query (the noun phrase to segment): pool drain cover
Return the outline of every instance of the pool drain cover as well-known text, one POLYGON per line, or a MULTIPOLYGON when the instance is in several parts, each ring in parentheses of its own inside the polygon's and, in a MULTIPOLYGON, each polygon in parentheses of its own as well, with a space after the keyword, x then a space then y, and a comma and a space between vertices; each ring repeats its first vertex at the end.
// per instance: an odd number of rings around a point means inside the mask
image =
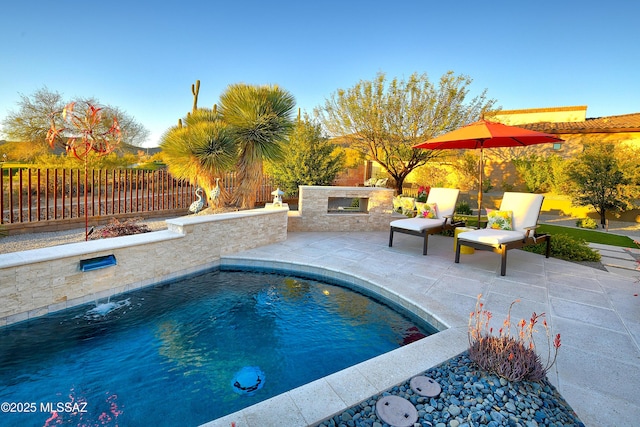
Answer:
POLYGON ((391 395, 380 398, 376 404, 376 415, 385 423, 395 427, 411 427, 418 419, 418 411, 409 400, 398 396, 391 395))
POLYGON ((261 371, 259 367, 251 366, 244 367, 239 371, 238 371, 232 380, 231 384, 234 391, 238 394, 252 396, 258 390, 262 388, 264 384, 265 374, 261 371))
POLYGON ((410 386, 412 390, 416 393, 421 396, 430 397, 435 397, 439 395, 441 391, 441 387, 438 382, 429 377, 423 376, 415 376, 410 381, 410 386))

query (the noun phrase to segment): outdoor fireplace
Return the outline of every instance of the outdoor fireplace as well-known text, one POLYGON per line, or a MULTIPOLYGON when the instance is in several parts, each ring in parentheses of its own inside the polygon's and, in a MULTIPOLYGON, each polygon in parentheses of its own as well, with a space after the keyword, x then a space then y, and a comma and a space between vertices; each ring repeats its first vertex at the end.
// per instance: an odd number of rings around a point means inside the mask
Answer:
POLYGON ((328 213, 333 214, 368 214, 368 203, 369 199, 364 197, 328 197, 328 213))

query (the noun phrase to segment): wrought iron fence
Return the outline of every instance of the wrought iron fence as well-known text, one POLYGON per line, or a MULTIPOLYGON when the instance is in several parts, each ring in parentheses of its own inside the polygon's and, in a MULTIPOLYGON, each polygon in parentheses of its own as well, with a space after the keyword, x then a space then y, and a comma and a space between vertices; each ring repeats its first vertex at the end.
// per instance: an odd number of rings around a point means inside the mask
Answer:
MULTIPOLYGON (((133 169, 89 170, 85 181, 83 169, 46 169, 6 168, 0 175, 0 205, 2 209, 0 224, 10 224, 83 218, 86 205, 88 217, 113 216, 124 214, 184 210, 186 211, 195 198, 195 187, 186 181, 174 178, 165 170, 150 171, 133 169), (87 199, 85 204, 85 182, 87 187, 87 199)), ((264 177, 257 193, 257 204, 270 201, 273 188, 270 177, 264 177)), ((228 192, 232 192, 236 184, 235 174, 229 172, 221 181, 220 185, 228 192)))

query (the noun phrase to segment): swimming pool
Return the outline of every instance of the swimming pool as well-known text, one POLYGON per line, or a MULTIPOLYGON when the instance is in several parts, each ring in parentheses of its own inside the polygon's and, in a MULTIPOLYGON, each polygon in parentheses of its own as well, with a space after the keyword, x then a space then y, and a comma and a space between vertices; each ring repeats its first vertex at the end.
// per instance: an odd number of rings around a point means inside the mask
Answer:
POLYGON ((199 425, 378 355, 436 331, 427 324, 337 283, 323 283, 310 278, 254 271, 222 271, 216 270, 119 296, 104 304, 78 307, 0 330, 0 402, 11 403, 0 414, 2 426, 53 425, 64 422, 68 425, 199 425))

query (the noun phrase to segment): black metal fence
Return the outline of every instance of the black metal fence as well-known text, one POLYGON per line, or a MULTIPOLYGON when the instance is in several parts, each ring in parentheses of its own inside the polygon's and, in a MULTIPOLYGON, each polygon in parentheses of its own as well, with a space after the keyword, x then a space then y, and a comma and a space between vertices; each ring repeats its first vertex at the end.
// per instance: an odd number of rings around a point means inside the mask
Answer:
MULTIPOLYGON (((0 203, 1 209, 0 224, 31 223, 41 221, 61 221, 85 217, 85 205, 89 218, 130 214, 182 210, 186 211, 195 198, 195 187, 186 181, 174 178, 165 170, 150 171, 133 169, 89 170, 85 181, 84 170, 78 169, 42 169, 6 168, 0 175, 0 203), (85 201, 85 183, 87 188, 85 201)), ((257 204, 270 201, 273 188, 269 177, 264 177, 257 194, 257 204)), ((236 185, 235 174, 229 173, 221 179, 220 186, 231 193, 236 185)))

